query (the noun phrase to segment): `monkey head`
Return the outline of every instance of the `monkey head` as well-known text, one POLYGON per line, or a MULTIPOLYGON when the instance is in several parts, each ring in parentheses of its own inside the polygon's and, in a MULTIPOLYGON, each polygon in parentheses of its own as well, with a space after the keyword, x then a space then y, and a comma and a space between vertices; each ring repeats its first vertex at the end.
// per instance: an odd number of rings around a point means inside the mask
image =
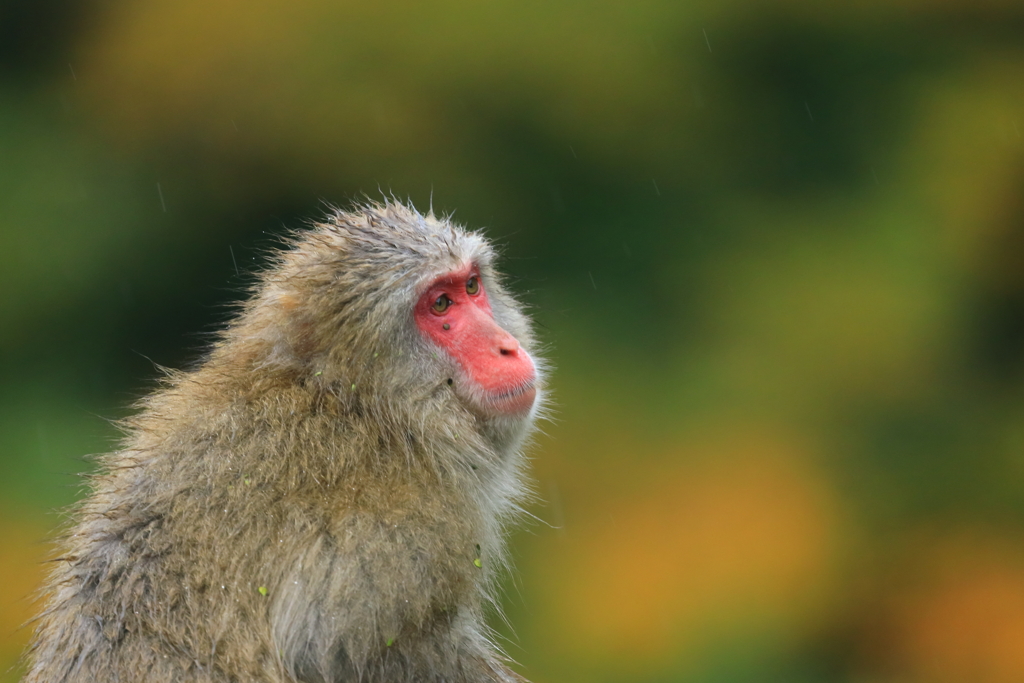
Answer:
POLYGON ((257 353, 260 366, 277 365, 291 373, 300 373, 313 386, 328 389, 349 407, 373 410, 376 416, 397 417, 406 424, 436 420, 430 413, 461 411, 479 422, 523 431, 542 404, 542 364, 534 352, 535 344, 529 322, 493 267, 494 253, 489 243, 480 235, 398 203, 360 205, 356 211, 336 212, 330 219, 299 235, 264 279, 265 290, 257 295, 236 331, 272 343, 257 353))

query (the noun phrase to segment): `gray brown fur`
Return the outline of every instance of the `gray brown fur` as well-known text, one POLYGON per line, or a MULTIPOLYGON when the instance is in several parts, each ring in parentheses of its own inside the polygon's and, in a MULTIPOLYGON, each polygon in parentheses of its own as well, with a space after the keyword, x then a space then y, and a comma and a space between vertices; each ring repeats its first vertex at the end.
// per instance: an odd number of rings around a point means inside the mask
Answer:
POLYGON ((412 305, 426 282, 471 260, 479 264, 497 322, 537 358, 529 323, 492 268, 493 250, 482 237, 398 203, 359 205, 298 236, 279 255, 197 370, 173 373, 128 422, 121 450, 104 457, 91 494, 78 509, 48 581, 49 598, 30 651, 26 683, 366 681, 519 681, 493 643, 484 619, 496 572, 504 565, 503 530, 524 497, 522 448, 534 420, 487 419, 470 410, 449 383, 454 363, 423 340, 412 323, 412 305))

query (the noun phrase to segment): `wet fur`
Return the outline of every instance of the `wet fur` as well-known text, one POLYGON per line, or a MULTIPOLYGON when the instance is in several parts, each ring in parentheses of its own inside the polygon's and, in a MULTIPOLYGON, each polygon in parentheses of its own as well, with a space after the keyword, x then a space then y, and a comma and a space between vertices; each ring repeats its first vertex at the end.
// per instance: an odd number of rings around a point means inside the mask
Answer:
POLYGON ((198 370, 171 373, 162 388, 143 401, 119 451, 104 457, 90 496, 77 510, 48 583, 49 601, 39 621, 26 682, 303 681, 519 681, 495 648, 483 619, 504 554, 503 530, 524 496, 521 449, 534 419, 489 419, 472 411, 459 396, 461 377, 455 364, 414 330, 411 306, 429 281, 470 261, 479 264, 496 319, 538 361, 529 323, 492 268, 493 251, 482 237, 400 203, 360 205, 300 235, 280 253, 198 370))

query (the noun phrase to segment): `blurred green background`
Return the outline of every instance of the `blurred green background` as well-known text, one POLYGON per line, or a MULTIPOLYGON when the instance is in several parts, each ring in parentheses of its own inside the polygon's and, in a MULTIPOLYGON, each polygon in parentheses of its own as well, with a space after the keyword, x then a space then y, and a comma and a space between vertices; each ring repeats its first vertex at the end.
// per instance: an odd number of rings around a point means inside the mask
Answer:
POLYGON ((534 683, 993 682, 1024 681, 1024 7, 1018 0, 702 1, 536 1, 0 0, 0 671, 17 661, 59 509, 80 497, 85 455, 112 449, 117 434, 108 421, 155 384, 155 363, 180 368, 196 358, 280 234, 362 196, 392 193, 486 231, 501 244, 514 287, 530 305, 557 371, 551 379, 557 412, 534 450, 540 519, 513 537, 519 572, 507 592, 506 649, 534 683))

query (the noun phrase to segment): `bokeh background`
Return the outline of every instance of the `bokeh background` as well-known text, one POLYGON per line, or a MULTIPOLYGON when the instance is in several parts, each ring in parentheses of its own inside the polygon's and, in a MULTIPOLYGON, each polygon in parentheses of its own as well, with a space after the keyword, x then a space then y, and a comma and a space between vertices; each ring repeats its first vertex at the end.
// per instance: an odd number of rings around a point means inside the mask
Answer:
POLYGON ((1017 682, 1024 680, 1024 6, 1017 0, 715 1, 413 0, 0 0, 0 671, 15 665, 60 509, 79 497, 88 454, 113 449, 118 434, 108 422, 154 385, 157 364, 180 368, 197 357, 279 235, 354 199, 392 193, 486 231, 501 244, 514 287, 531 306, 554 365, 555 416, 534 448, 538 519, 513 537, 519 572, 507 585, 505 642, 520 671, 536 683, 1017 682))

